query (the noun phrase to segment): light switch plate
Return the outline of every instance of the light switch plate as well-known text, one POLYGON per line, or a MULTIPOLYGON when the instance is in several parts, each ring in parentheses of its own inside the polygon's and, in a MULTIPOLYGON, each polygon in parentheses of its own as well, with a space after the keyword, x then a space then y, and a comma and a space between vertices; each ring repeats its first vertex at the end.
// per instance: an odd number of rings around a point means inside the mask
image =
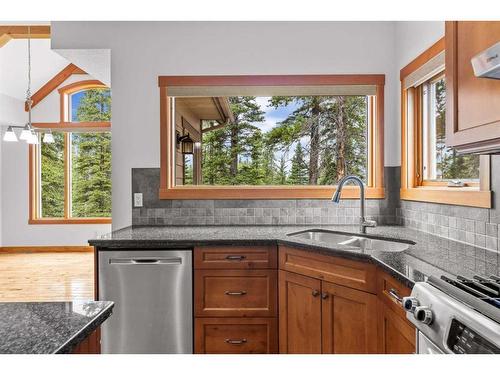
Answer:
POLYGON ((143 207, 143 194, 141 193, 134 193, 134 207, 143 207))

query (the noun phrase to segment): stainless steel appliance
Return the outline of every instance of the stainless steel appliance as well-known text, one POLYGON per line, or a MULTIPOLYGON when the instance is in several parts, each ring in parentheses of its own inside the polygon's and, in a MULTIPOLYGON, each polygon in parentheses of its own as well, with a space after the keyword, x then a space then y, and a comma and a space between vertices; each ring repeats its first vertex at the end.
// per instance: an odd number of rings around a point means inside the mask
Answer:
POLYGON ((98 260, 99 278, 99 299, 115 301, 114 314, 102 325, 101 336, 101 352, 106 353, 193 353, 192 270, 192 250, 173 250, 139 251, 131 250, 129 251, 100 251, 98 260))
POLYGON ((456 280, 443 276, 440 279, 431 276, 427 282, 419 282, 415 284, 410 297, 404 297, 402 303, 407 313, 407 318, 417 327, 417 354, 449 353, 464 354, 500 354, 500 278, 494 276, 487 278, 476 276, 471 279, 459 276, 456 280))

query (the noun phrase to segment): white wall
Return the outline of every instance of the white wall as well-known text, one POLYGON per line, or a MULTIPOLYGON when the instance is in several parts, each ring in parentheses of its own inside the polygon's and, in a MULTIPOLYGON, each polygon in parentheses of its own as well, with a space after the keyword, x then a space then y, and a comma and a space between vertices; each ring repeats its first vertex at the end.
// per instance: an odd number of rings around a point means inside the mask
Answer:
POLYGON ((158 75, 265 74, 328 74, 357 73, 386 74, 385 103, 385 165, 399 165, 399 153, 394 151, 392 145, 399 143, 397 112, 397 74, 395 54, 395 22, 135 22, 52 22, 52 49, 111 49, 111 71, 113 103, 112 125, 113 129, 112 150, 113 174, 113 228, 119 228, 131 224, 131 167, 159 167, 159 92, 157 82, 158 75))
MULTIPOLYGON (((2 142, 1 149, 1 209, 0 232, 1 246, 85 245, 89 239, 110 231, 112 225, 78 225, 74 224, 68 225, 28 225, 29 209, 28 160, 28 146, 23 140, 15 143, 8 143, 2 142)), ((5 96, 0 94, 0 124, 10 123, 21 124, 25 123, 27 119, 23 101, 5 96)), ((34 120, 39 122, 52 121, 59 121, 59 95, 56 89, 48 98, 47 102, 42 102, 33 110, 34 120), (48 115, 54 113, 55 117, 48 115)), ((75 75, 66 80, 62 85, 81 79, 89 79, 87 75, 75 75)))

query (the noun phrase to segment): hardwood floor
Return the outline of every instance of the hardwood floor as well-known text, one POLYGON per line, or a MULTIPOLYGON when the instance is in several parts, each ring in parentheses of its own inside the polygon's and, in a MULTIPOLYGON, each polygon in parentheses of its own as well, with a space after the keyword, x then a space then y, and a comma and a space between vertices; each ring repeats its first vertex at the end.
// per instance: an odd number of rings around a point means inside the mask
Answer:
POLYGON ((94 299, 94 255, 92 251, 86 252, 52 252, 30 253, 14 253, 10 254, 0 253, 0 302, 49 301, 64 301, 78 299, 94 299))

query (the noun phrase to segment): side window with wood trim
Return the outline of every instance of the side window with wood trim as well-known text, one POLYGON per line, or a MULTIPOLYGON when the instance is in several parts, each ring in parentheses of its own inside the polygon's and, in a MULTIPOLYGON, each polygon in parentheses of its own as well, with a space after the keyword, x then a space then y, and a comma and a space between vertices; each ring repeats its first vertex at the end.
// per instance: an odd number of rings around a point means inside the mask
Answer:
POLYGON ((33 124, 42 130, 39 134, 39 144, 30 146, 30 193, 31 198, 30 223, 34 224, 65 223, 109 223, 111 216, 111 135, 110 131, 111 109, 111 99, 110 90, 98 81, 81 81, 60 88, 60 113, 61 121, 57 123, 33 124), (44 135, 52 133, 54 140, 53 144, 43 142, 44 135))
POLYGON ((491 194, 489 184, 489 157, 471 154, 462 155, 446 145, 446 91, 444 45, 444 40, 440 40, 434 45, 401 70, 402 100, 402 152, 401 199, 482 207, 491 207, 491 194))

